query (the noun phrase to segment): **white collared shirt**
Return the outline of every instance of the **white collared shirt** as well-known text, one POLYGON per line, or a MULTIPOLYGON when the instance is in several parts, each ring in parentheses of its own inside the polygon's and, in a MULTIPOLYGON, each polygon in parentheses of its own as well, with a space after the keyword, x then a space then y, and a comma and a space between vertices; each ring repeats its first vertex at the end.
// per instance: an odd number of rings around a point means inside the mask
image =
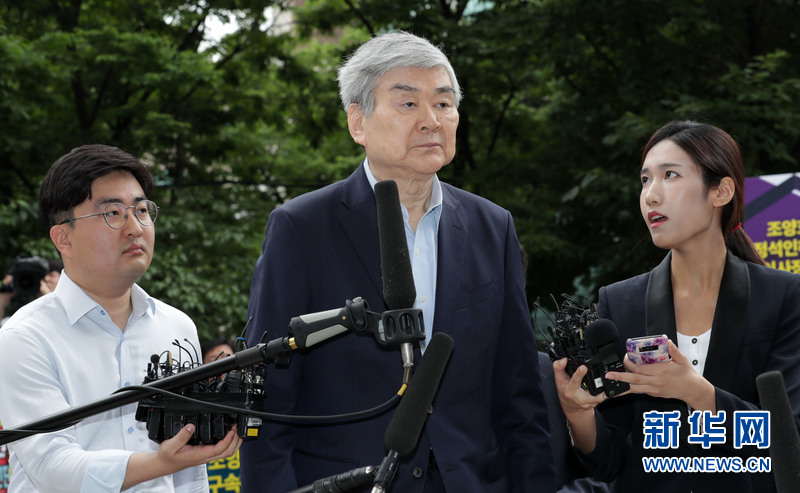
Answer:
POLYGON ((677 332, 677 344, 679 348, 688 359, 694 370, 703 375, 705 365, 710 344, 711 334, 712 330, 710 329, 705 332, 697 336, 687 336, 677 332))
MULTIPOLYGON (((102 307, 63 272, 54 291, 20 308, 0 329, 0 421, 6 429, 16 428, 28 422, 107 397, 121 387, 142 384, 151 355, 172 351, 173 357, 188 360, 189 356, 171 343, 176 339, 190 351, 186 339, 200 351, 195 324, 182 312, 149 296, 136 284, 131 289, 132 311, 124 332, 117 327, 102 307)), ((11 471, 10 492, 103 492, 120 491, 128 461, 133 452, 155 451, 159 445, 149 439, 146 424, 135 420, 136 402, 91 416, 68 428, 49 434, 38 434, 9 444, 11 471)), ((173 475, 155 479, 126 490, 132 492, 208 492, 208 482, 205 466, 197 466, 173 475)))

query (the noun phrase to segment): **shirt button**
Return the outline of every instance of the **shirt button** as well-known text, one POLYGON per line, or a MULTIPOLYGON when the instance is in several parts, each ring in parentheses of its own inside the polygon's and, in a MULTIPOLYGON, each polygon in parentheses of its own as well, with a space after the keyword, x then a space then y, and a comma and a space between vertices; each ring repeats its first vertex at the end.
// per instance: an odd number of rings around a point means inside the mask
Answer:
POLYGON ((130 386, 130 382, 126 381, 124 384, 125 388, 126 387, 130 386))
POLYGON ((697 338, 695 337, 694 339, 693 337, 691 342, 695 344, 698 342, 697 338))
POLYGON ((423 474, 423 470, 419 467, 415 467, 412 471, 412 475, 416 478, 421 478, 423 474))
POLYGON ((133 433, 134 429, 133 427, 129 427, 127 431, 129 432, 127 433, 133 433))
POLYGON ((692 364, 696 366, 699 363, 698 360, 696 360, 696 359, 692 361, 692 364))
POLYGON ((426 300, 425 296, 421 296, 419 299, 420 303, 424 303, 426 300))
POLYGON ((416 248, 415 251, 415 255, 420 255, 421 251, 419 248, 416 248))

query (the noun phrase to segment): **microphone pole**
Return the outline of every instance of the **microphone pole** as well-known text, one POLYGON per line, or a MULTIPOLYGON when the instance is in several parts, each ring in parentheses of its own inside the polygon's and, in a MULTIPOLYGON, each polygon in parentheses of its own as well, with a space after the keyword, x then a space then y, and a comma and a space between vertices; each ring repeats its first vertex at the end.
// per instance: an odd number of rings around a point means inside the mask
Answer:
MULTIPOLYGON (((147 383, 140 386, 163 390, 169 390, 189 385, 196 382, 246 367, 263 363, 267 364, 291 354, 294 350, 305 349, 348 330, 371 332, 379 343, 385 345, 396 342, 381 332, 381 317, 390 321, 393 312, 387 312, 382 315, 370 312, 364 299, 346 300, 346 307, 294 317, 289 326, 290 336, 275 339, 238 352, 233 355, 147 383)), ((0 431, 0 445, 43 432, 50 432, 65 428, 89 416, 154 396, 160 392, 143 389, 129 389, 121 388, 110 396, 78 406, 72 407, 37 420, 25 423, 14 428, 0 431)))
MULTIPOLYGON (((169 390, 182 387, 195 382, 235 370, 262 363, 270 363, 280 356, 293 351, 294 341, 288 337, 284 337, 240 351, 231 356, 145 384, 142 386, 163 390, 169 390)), ((141 389, 126 390, 122 388, 110 396, 65 410, 0 432, 0 446, 38 433, 51 432, 68 427, 87 417, 155 395, 160 392, 141 389)))
POLYGON ((371 483, 375 478, 377 468, 371 465, 358 468, 339 474, 318 480, 313 483, 297 489, 293 490, 287 493, 343 493, 351 490, 355 488, 365 486, 371 483))

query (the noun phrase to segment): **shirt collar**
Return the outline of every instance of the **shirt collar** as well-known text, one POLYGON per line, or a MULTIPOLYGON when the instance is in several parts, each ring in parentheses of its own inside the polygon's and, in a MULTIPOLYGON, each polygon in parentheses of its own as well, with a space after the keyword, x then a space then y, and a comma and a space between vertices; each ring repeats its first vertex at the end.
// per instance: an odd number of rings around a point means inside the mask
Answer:
MULTIPOLYGON (((436 174, 434 174, 432 185, 431 198, 429 207, 427 213, 442 205, 442 191, 441 184, 436 174)), ((372 173, 369 165, 368 158, 365 158, 364 163, 364 170, 369 183, 374 192, 375 185, 378 181, 372 173)), ((401 205, 404 214, 404 218, 408 221, 408 214, 405 207, 401 205)))
MULTIPOLYGON (((61 301, 70 324, 74 325, 82 317, 95 309, 101 309, 100 305, 93 299, 62 270, 61 276, 55 289, 55 294, 61 301)), ((153 315, 155 312, 155 304, 154 299, 147 294, 143 289, 136 284, 131 287, 132 312, 133 316, 136 320, 148 311, 153 315)))

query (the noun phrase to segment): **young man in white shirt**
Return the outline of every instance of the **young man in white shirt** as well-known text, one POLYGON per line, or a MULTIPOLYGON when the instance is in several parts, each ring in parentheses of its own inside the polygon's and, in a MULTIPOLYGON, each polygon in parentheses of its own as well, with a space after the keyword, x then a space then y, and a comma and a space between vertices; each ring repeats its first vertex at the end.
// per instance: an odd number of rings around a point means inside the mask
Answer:
MULTIPOLYGON (((54 291, 20 308, 0 330, 0 420, 8 430, 24 423, 108 396, 121 387, 141 384, 150 355, 163 353, 175 339, 186 339, 199 348, 198 336, 193 322, 182 312, 151 297, 135 283, 148 270, 154 251, 154 225, 159 209, 148 197, 155 186, 148 167, 129 154, 108 145, 86 145, 73 150, 55 162, 42 183, 39 200, 41 219, 62 258, 65 269, 54 291)), ((116 492, 121 491, 208 492, 205 462, 232 455, 242 443, 234 428, 217 444, 188 446, 195 425, 186 425, 179 433, 159 445, 149 439, 145 423, 135 421, 136 403, 93 415, 61 431, 39 434, 9 443, 11 472, 10 492, 116 492)))

